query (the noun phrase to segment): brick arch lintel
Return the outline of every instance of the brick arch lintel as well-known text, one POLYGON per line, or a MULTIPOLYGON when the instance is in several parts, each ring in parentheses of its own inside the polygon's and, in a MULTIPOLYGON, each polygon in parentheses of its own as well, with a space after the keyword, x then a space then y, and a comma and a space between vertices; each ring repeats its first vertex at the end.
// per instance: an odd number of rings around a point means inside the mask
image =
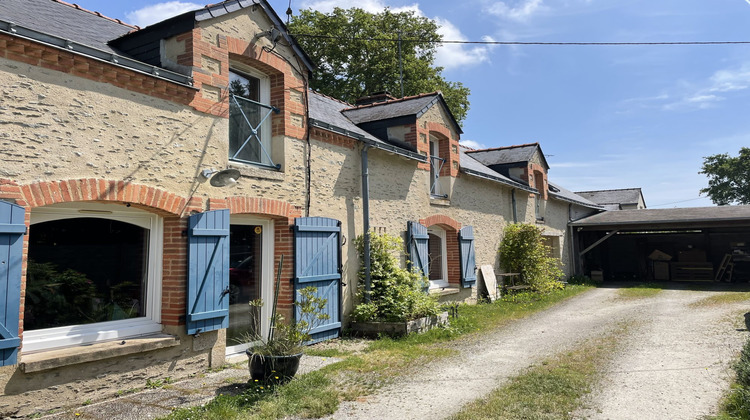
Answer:
POLYGON ((451 131, 444 125, 440 123, 434 122, 426 122, 426 129, 431 133, 436 133, 445 138, 452 140, 451 131))
POLYGON ((9 179, 0 179, 0 198, 14 199, 18 204, 28 208, 41 207, 59 203, 95 201, 102 202, 118 202, 134 204, 152 208, 174 215, 181 215, 188 210, 199 210, 202 206, 202 200, 198 197, 186 198, 158 188, 119 180, 112 180, 92 178, 48 181, 38 181, 27 184, 19 184, 9 179))
POLYGON ((460 223, 448 216, 444 215, 432 215, 424 219, 420 219, 420 223, 427 227, 435 225, 440 225, 444 227, 447 227, 457 232, 461 229, 461 223, 460 223))
POLYGON ((284 218, 290 221, 297 217, 301 217, 301 212, 298 207, 288 202, 279 200, 254 197, 238 196, 233 196, 223 199, 209 199, 209 210, 224 209, 229 209, 231 214, 260 214, 280 218, 284 218))

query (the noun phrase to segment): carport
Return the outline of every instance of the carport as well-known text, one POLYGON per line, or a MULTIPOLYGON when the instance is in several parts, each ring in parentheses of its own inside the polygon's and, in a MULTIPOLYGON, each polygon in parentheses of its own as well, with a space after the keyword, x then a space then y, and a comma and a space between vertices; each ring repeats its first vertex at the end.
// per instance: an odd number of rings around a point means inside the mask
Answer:
POLYGON ((574 236, 576 273, 597 277, 602 276, 604 280, 633 280, 720 281, 750 282, 750 206, 720 206, 714 207, 607 211, 570 223, 574 236))

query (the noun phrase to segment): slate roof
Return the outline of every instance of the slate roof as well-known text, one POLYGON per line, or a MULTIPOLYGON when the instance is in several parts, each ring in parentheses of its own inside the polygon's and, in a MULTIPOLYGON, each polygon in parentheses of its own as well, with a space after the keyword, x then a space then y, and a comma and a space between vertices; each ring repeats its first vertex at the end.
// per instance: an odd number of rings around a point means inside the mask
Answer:
POLYGON ((602 205, 625 204, 637 204, 642 196, 641 188, 630 188, 628 189, 620 189, 591 191, 584 191, 576 192, 576 194, 596 203, 602 205))
POLYGON ((538 150, 546 167, 549 167, 538 143, 520 145, 471 151, 467 152, 475 159, 483 164, 488 166, 493 165, 499 165, 524 162, 530 161, 538 150))
POLYGON ((750 225, 750 206, 720 206, 716 207, 677 208, 669 209, 638 209, 603 212, 571 223, 572 226, 587 227, 640 227, 647 228, 672 227, 676 225, 687 227, 701 228, 701 224, 714 224, 722 222, 732 222, 750 225))
POLYGON ((438 103, 442 103, 445 110, 451 118, 455 129, 459 134, 463 133, 460 127, 447 106, 440 92, 434 92, 425 94, 380 102, 353 107, 343 111, 346 117, 356 124, 378 121, 401 117, 414 115, 418 118, 422 116, 429 108, 438 103))
POLYGON ((459 147, 460 155, 460 168, 462 172, 478 177, 495 181, 512 187, 531 192, 536 192, 536 190, 528 186, 515 181, 503 175, 488 168, 467 154, 468 149, 462 146, 459 147))
POLYGON ((573 192, 557 184, 548 181, 549 189, 549 193, 552 197, 575 204, 591 208, 602 209, 602 207, 591 201, 585 198, 580 196, 573 192))
POLYGON ((0 0, 0 20, 8 21, 24 27, 63 38, 112 53, 118 53, 106 43, 110 40, 120 37, 137 28, 97 14, 60 1, 48 0, 0 0))
POLYGON ((351 106, 346 103, 310 90, 308 96, 310 125, 315 126, 350 137, 368 143, 373 147, 420 161, 426 162, 426 158, 418 153, 411 150, 405 149, 385 142, 370 134, 356 125, 345 116, 341 111, 351 106))
POLYGON ((347 118, 341 111, 351 106, 351 105, 313 91, 309 91, 309 117, 312 121, 325 123, 341 130, 363 137, 375 142, 383 142, 360 128, 347 118))

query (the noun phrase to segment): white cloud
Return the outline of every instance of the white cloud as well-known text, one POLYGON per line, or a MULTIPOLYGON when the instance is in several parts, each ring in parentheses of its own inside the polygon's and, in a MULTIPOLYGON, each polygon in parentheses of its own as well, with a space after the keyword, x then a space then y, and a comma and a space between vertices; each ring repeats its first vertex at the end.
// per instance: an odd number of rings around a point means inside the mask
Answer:
MULTIPOLYGON (((310 8, 319 12, 328 13, 333 11, 335 7, 346 9, 353 7, 359 8, 371 13, 377 13, 381 12, 388 6, 381 0, 360 0, 353 4, 351 0, 308 0, 303 2, 302 7, 303 9, 310 8)), ((407 6, 392 8, 390 10, 397 13, 405 11, 413 11, 418 15, 423 16, 418 4, 417 3, 407 6)))
POLYGON ((493 4, 486 11, 491 14, 507 20, 525 21, 535 15, 548 9, 543 3, 543 0, 523 0, 515 6, 510 6, 505 2, 501 1, 493 4))
POLYGON ((482 143, 472 140, 460 140, 460 145, 473 149, 484 149, 488 148, 488 146, 482 143))
POLYGON ((724 69, 716 71, 703 85, 692 89, 681 95, 679 100, 665 104, 662 108, 666 110, 701 109, 706 109, 715 107, 717 103, 726 100, 729 92, 735 92, 750 89, 750 62, 746 62, 739 66, 729 69, 724 69))
MULTIPOLYGON (((481 45, 470 47, 465 44, 448 44, 443 45, 437 49, 435 64, 445 68, 446 70, 476 65, 488 61, 492 46, 481 45)), ((442 35, 444 40, 459 41, 466 41, 467 39, 456 26, 449 21, 441 18, 435 18, 436 22, 440 25, 438 32, 442 35)), ((492 37, 484 36, 483 41, 492 41, 492 37)))
POLYGON ((189 11, 203 8, 204 4, 176 1, 168 1, 147 6, 143 8, 127 13, 126 16, 129 22, 139 26, 144 27, 189 11))

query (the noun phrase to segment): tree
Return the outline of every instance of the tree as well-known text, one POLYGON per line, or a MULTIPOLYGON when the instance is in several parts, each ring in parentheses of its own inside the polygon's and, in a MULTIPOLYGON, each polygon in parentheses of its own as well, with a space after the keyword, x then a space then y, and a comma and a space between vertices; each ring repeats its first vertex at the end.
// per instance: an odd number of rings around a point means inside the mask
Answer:
POLYGON ((387 91, 397 95, 401 93, 399 65, 399 32, 402 38, 401 47, 404 81, 404 95, 408 96, 440 90, 450 110, 460 124, 466 117, 469 107, 468 97, 471 91, 461 83, 444 80, 442 73, 443 68, 434 66, 435 54, 438 43, 442 38, 437 32, 439 27, 433 20, 417 15, 412 11, 395 13, 386 8, 383 12, 375 14, 356 8, 347 9, 335 8, 333 12, 327 14, 309 9, 292 18, 289 30, 317 66, 310 84, 312 88, 325 94, 352 103, 362 97, 376 92, 387 91))
POLYGON ((720 205, 737 204, 750 204, 750 148, 742 147, 737 157, 732 157, 725 153, 704 157, 702 169, 699 173, 707 175, 709 179, 707 188, 700 189, 700 193, 708 195, 714 204, 720 205))

